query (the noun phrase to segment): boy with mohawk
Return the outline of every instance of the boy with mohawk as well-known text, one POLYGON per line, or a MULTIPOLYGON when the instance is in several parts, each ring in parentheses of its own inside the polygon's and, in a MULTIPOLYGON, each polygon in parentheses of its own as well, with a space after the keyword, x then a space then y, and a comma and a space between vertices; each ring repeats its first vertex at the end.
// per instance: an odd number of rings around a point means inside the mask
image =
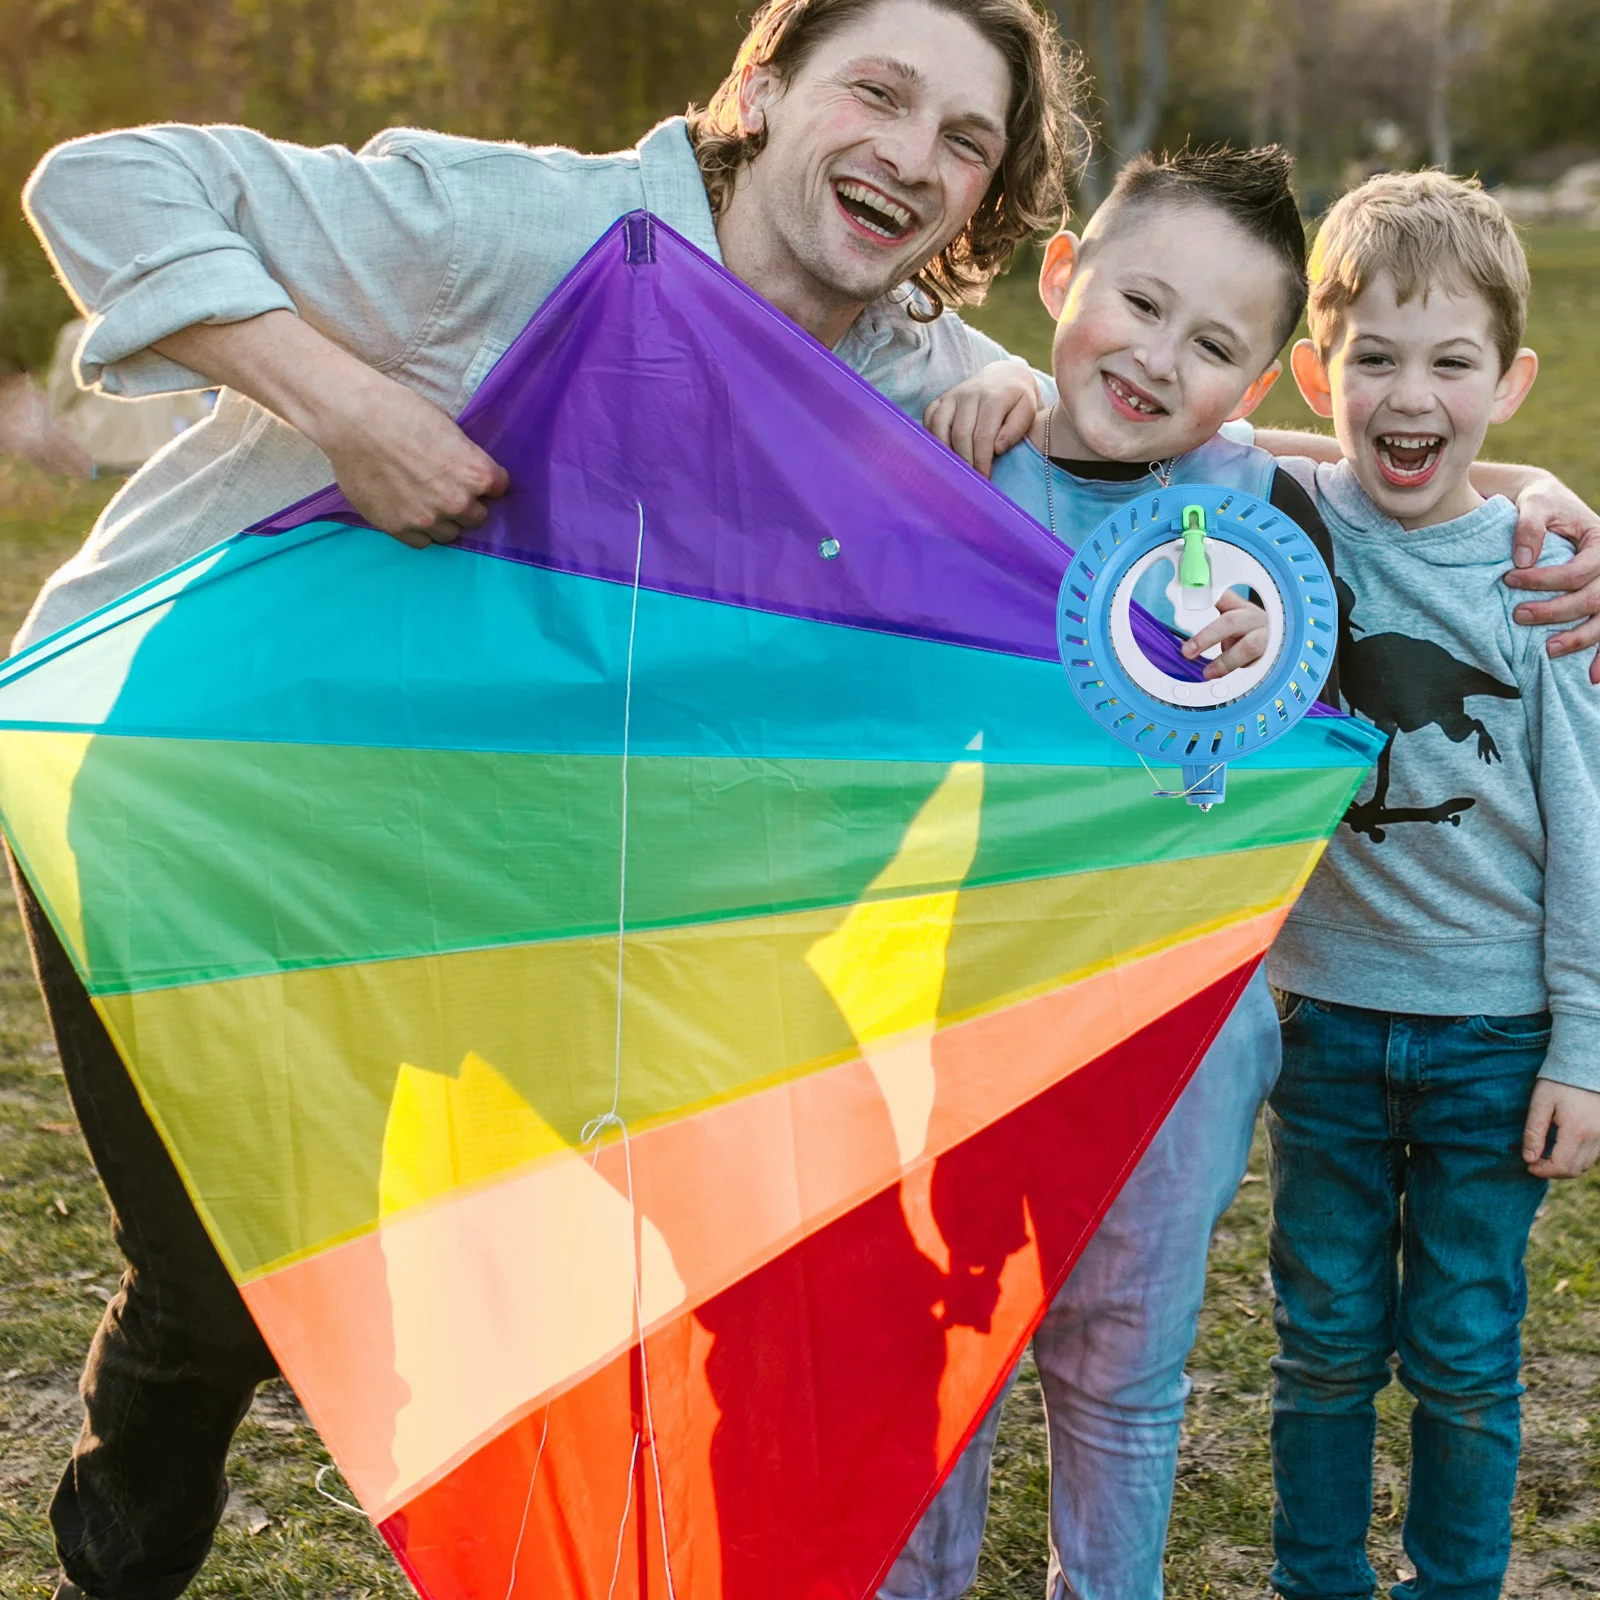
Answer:
MULTIPOLYGON (((1222 425, 1248 415, 1281 373, 1277 356, 1305 307, 1305 236, 1290 184, 1291 158, 1273 149, 1192 151, 1130 162, 1081 237, 1061 231, 1047 245, 1039 293, 1056 326, 1052 362, 1059 397, 994 465, 993 483, 1067 543, 1161 481, 1222 483, 1277 505, 1328 548, 1311 499, 1265 452, 1218 435, 1222 425)), ((1051 1432, 1050 1600, 1158 1600, 1187 1382, 1184 1371, 1203 1301, 1209 1236, 1244 1175, 1256 1115, 1279 1070, 1277 1015, 1263 975, 1256 974, 1061 1290, 1033 1341, 1051 1432)), ((986 1519, 989 1469, 1002 1405, 997 1401, 883 1584, 880 1600, 954 1600, 974 1579, 986 1519)), ((991 417, 1033 397, 1027 371, 1003 364, 936 401, 926 421, 948 443, 992 400, 991 417)), ((1256 659, 1264 645, 1264 614, 1240 600, 1184 646, 1191 659, 1220 644, 1208 677, 1256 659)))
POLYGON ((1477 184, 1426 172, 1381 175, 1339 200, 1325 220, 1311 263, 1310 338, 1295 346, 1293 370, 1309 405, 1334 421, 1343 461, 1295 467, 1331 528, 1341 575, 1343 692, 1348 705, 1391 736, 1369 790, 1352 807, 1268 959, 1272 982, 1286 991, 1283 1074, 1268 1103, 1273 1212, 1270 1246, 1280 1352, 1273 1362, 1274 1588, 1288 1597, 1370 1597, 1377 1579, 1367 1557, 1376 1395, 1389 1381, 1391 1355, 1414 1402, 1404 1545, 1417 1574, 1390 1590, 1396 1600, 1491 1600, 1505 1577, 1520 1436, 1519 1326, 1527 1298, 1522 1255, 1548 1180, 1582 1174, 1600 1150, 1600 710, 1576 660, 1550 657, 1538 632, 1514 626, 1502 580, 1516 512, 1507 500, 1479 496, 1467 476, 1490 425, 1514 414, 1537 374, 1536 355, 1521 346, 1529 281, 1523 250, 1502 210, 1477 184))

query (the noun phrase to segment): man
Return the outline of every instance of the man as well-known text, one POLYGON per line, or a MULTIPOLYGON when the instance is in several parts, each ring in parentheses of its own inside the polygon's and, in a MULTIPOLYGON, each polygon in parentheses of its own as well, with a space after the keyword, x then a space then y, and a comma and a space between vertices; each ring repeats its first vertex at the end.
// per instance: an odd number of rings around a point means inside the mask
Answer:
MULTIPOLYGON (((450 419, 570 268, 620 215, 644 206, 723 263, 898 403, 918 415, 942 390, 1005 353, 936 309, 982 287, 1023 237, 1056 220, 1080 135, 1055 37, 1025 0, 775 0, 758 15, 732 72, 707 110, 662 124, 633 151, 600 158, 404 131, 381 136, 360 153, 281 146, 245 129, 149 128, 77 141, 48 155, 26 191, 30 216, 91 323, 77 356, 81 380, 122 396, 224 385, 216 410, 128 483, 77 555, 47 583, 17 643, 39 639, 334 478, 373 525, 419 547, 479 524, 508 478, 450 419)), ((50 1511, 69 1595, 108 1600, 171 1600, 203 1562, 227 1494, 223 1468, 231 1434, 274 1364, 207 1237, 108 1037, 30 890, 17 882, 66 1076, 130 1266, 95 1338, 82 1383, 87 1420, 50 1511)))
MULTIPOLYGON (((26 193, 31 218, 92 321, 78 356, 81 379, 126 396, 221 383, 217 410, 129 483, 76 557, 45 586, 18 643, 33 642, 335 477, 371 524, 419 547, 478 525, 507 476, 449 420, 565 273, 618 216, 643 205, 722 262, 901 406, 917 414, 948 386, 1005 353, 937 308, 981 289, 1020 240, 1058 217, 1069 158, 1080 137, 1054 37, 1025 0, 773 0, 758 14, 733 70, 706 111, 662 124, 633 151, 603 158, 403 132, 383 135, 359 154, 281 146, 243 129, 150 128, 75 142, 47 157, 26 193)), ((82 1387, 89 1417, 51 1511, 67 1576, 60 1592, 116 1600, 169 1600, 199 1570, 223 1504, 227 1440, 273 1364, 199 1224, 113 1048, 25 883, 18 884, 68 1081, 131 1265, 92 1348, 82 1387)))

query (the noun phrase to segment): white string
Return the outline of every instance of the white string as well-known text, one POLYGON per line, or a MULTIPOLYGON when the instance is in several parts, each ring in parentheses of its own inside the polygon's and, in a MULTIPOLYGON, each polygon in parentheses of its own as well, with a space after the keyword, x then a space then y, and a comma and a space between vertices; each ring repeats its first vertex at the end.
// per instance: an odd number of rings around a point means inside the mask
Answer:
MULTIPOLYGON (((626 667, 620 787, 620 855, 618 904, 613 1096, 610 1110, 586 1124, 580 1136, 584 1145, 597 1140, 609 1126, 619 1129, 624 1153, 628 1207, 635 1224, 633 1247, 633 1286, 645 1427, 650 1443, 650 1456, 656 1492, 665 1576, 669 1600, 676 1600, 667 1531, 664 1487, 656 1445, 646 1347, 640 1258, 630 1132, 620 1113, 624 1013, 631 708, 643 544, 645 528, 642 503, 638 503, 638 527, 626 667)), ((641 1437, 636 1432, 628 1475, 630 1500, 625 1507, 612 1583, 613 1592, 620 1567, 622 1541, 631 1504, 631 1488, 641 1437)))
POLYGON ((365 1518, 367 1514, 362 1507, 339 1497, 323 1487, 323 1479, 328 1473, 337 1470, 335 1463, 329 1463, 322 1466, 315 1475, 314 1486, 317 1493, 337 1506, 365 1518))
POLYGON ((1136 752, 1141 764, 1153 783, 1157 786, 1157 797, 1185 798, 1208 783, 1226 764, 1218 762, 1198 778, 1188 788, 1176 791, 1161 788, 1161 781, 1140 752, 1136 752))
POLYGON ((631 1512, 633 1475, 640 1444, 640 1436, 635 1432, 627 1479, 627 1493, 619 1529, 612 1576, 608 1590, 608 1600, 614 1596, 621 1563, 626 1531, 631 1512))
POLYGON ((506 1596, 506 1600, 511 1600, 514 1594, 521 1550, 523 1546, 539 1469, 548 1435, 550 1403, 545 1406, 541 1436, 533 1465, 518 1534, 514 1547, 506 1596))

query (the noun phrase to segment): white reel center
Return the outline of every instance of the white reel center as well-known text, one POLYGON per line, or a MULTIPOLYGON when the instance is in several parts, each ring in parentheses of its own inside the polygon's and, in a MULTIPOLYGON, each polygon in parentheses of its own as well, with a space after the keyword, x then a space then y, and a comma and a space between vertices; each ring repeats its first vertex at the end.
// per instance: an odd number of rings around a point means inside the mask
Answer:
POLYGON ((1109 607, 1108 620, 1112 644, 1121 669, 1143 691, 1166 705, 1193 709, 1220 706, 1245 697, 1268 677, 1280 655, 1285 637, 1285 609, 1280 589, 1263 564, 1246 550, 1222 538, 1209 535, 1203 541, 1210 579, 1200 586, 1181 582, 1186 541, 1181 537, 1156 547, 1136 561, 1118 583, 1109 607), (1131 610, 1136 590, 1145 574, 1162 561, 1170 562, 1175 574, 1166 591, 1179 629, 1190 636, 1218 618, 1217 601, 1223 592, 1240 585, 1250 588, 1259 596, 1269 624, 1267 646, 1259 660, 1215 680, 1188 681, 1171 676, 1147 657, 1134 634, 1131 610))

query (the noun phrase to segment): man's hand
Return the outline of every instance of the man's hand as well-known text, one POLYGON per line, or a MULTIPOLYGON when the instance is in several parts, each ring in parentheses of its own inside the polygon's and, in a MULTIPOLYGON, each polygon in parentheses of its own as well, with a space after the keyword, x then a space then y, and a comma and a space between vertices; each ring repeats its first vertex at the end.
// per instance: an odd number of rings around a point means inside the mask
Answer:
POLYGON ((342 491, 370 525, 415 548, 454 541, 462 530, 480 527, 488 515, 484 500, 504 494, 509 487, 507 472, 467 438, 445 412, 399 382, 364 367, 346 391, 318 406, 310 435, 329 458, 342 491))
MULTIPOLYGON (((1575 494, 1551 474, 1538 471, 1516 496, 1519 518, 1514 545, 1516 569, 1507 573, 1504 581, 1514 589, 1554 594, 1555 598, 1518 604, 1513 614, 1516 621, 1527 625, 1573 623, 1579 625, 1546 640, 1546 651, 1554 657, 1600 645, 1600 518, 1575 494), (1560 565, 1535 568, 1548 533, 1555 533, 1576 547, 1572 560, 1560 565)), ((1589 668, 1590 681, 1600 685, 1600 653, 1599 649, 1589 668)))
POLYGON ((444 411, 401 383, 374 370, 287 311, 274 311, 239 323, 191 326, 156 343, 159 352, 207 378, 249 396, 304 434, 328 456, 341 490, 370 525, 416 548, 454 541, 463 529, 479 527, 488 515, 483 501, 507 492, 508 474, 466 436, 444 411))
POLYGON ((924 426, 987 478, 992 475, 994 461, 1026 438, 1040 410, 1037 386, 1031 370, 1019 360, 1003 360, 992 363, 973 376, 950 388, 924 410, 924 426))
POLYGON ((1540 1077, 1535 1084, 1525 1124, 1522 1154, 1530 1174, 1538 1178, 1557 1179, 1577 1177, 1592 1168, 1600 1156, 1600 1093, 1540 1077), (1557 1131, 1556 1143, 1548 1158, 1544 1154, 1552 1124, 1557 1131))
POLYGON ((1206 665, 1203 676, 1207 679, 1216 679, 1258 660, 1265 651, 1269 637, 1267 616, 1264 610, 1231 590, 1224 590, 1217 600, 1218 619, 1199 630, 1181 646, 1181 653, 1188 659, 1197 659, 1208 649, 1219 644, 1225 646, 1221 654, 1206 665))

